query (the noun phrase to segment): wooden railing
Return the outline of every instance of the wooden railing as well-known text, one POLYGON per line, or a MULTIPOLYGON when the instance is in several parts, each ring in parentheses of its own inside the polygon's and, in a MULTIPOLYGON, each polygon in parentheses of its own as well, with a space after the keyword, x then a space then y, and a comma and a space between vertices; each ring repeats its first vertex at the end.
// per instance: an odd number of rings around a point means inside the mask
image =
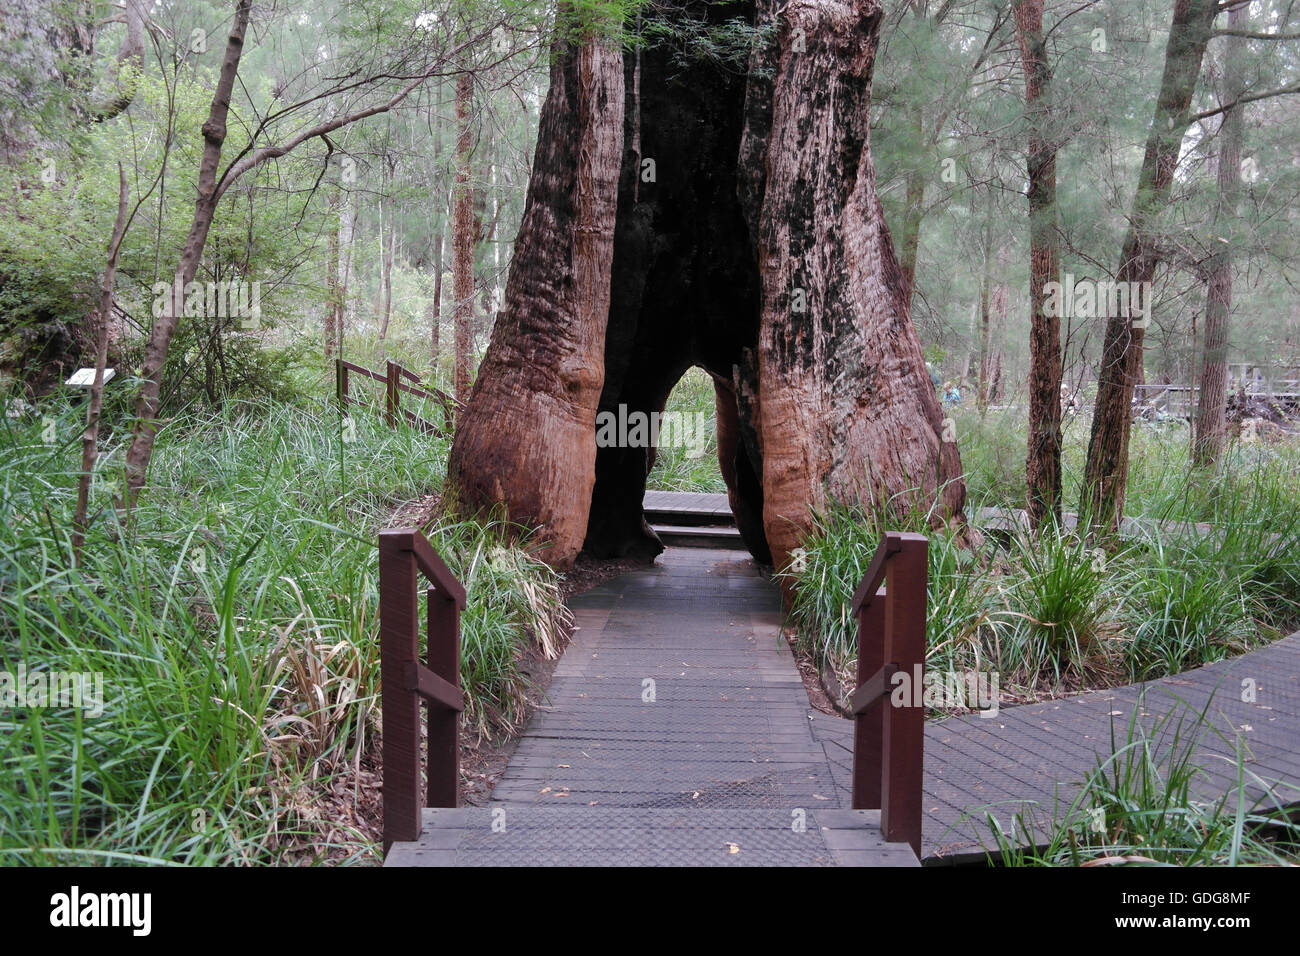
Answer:
POLYGON ((421 807, 455 807, 458 803, 459 767, 458 726, 465 699, 459 685, 459 616, 467 598, 464 589, 421 533, 409 527, 379 532, 380 645, 383 736, 383 841, 385 854, 394 841, 415 841, 421 833, 421 807), (420 703, 427 703, 427 783, 422 801, 420 790, 420 703), (427 665, 420 663, 419 576, 431 582, 426 591, 427 665))
POLYGON ((916 533, 886 532, 852 601, 851 610, 858 624, 858 686, 850 701, 855 720, 852 807, 856 809, 880 809, 882 834, 887 842, 908 842, 919 858, 921 850, 924 713, 922 680, 926 653, 927 539, 916 533), (904 690, 902 705, 896 705, 889 699, 897 684, 904 690), (906 675, 901 681, 893 680, 896 674, 906 675))
POLYGON ((423 385, 417 374, 392 361, 387 361, 385 373, 381 374, 341 359, 336 359, 336 396, 344 411, 350 405, 363 404, 350 396, 350 374, 355 373, 384 384, 385 420, 389 427, 394 427, 400 414, 413 426, 429 434, 442 435, 452 431, 456 414, 462 406, 456 399, 438 389, 423 385), (442 407, 444 423, 437 425, 401 407, 401 393, 434 400, 442 407), (404 379, 414 383, 409 385, 404 379))

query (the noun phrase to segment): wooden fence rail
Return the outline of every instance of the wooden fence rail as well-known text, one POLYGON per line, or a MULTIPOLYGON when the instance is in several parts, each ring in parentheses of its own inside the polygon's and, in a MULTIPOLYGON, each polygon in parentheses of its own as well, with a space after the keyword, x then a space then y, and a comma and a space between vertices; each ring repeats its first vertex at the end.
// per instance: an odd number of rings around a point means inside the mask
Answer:
POLYGON ((459 769, 459 716, 465 704, 459 681, 460 647, 459 616, 467 601, 464 589, 421 533, 411 527, 380 531, 379 539, 380 637, 383 738, 383 841, 385 854, 395 841, 416 841, 421 833, 421 807, 455 807, 458 803, 459 769), (420 663, 419 580, 421 575, 431 584, 426 590, 427 637, 426 664, 420 663), (421 800, 420 703, 427 704, 427 783, 421 800))
POLYGON ((881 809, 881 829, 887 842, 908 842, 919 858, 921 852, 923 747, 924 731, 923 681, 926 648, 926 620, 928 539, 916 533, 886 532, 852 601, 851 611, 858 621, 858 686, 850 701, 855 720, 852 809, 881 809), (902 705, 894 705, 890 698, 896 684, 904 689, 902 705))
POLYGON ((385 373, 381 374, 341 359, 336 359, 336 393, 340 406, 345 410, 350 405, 364 404, 353 398, 350 392, 350 374, 355 373, 384 384, 385 420, 389 427, 395 427, 398 416, 402 416, 413 426, 428 434, 441 435, 449 433, 454 426, 455 417, 463 405, 454 398, 438 389, 424 385, 418 375, 393 361, 387 361, 385 373), (438 425, 416 415, 409 410, 401 408, 401 393, 434 400, 442 407, 443 423, 438 425), (415 384, 408 384, 404 379, 409 380, 415 384))

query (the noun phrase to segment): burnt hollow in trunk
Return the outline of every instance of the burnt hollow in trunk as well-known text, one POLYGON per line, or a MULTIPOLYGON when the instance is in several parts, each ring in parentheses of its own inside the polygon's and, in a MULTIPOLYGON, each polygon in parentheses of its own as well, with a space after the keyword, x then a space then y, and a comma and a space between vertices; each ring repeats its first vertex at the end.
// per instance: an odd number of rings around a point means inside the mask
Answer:
POLYGON ((642 513, 646 479, 654 458, 652 428, 610 436, 604 423, 649 424, 687 368, 703 368, 715 381, 720 467, 743 541, 758 560, 786 568, 820 512, 835 502, 928 511, 933 527, 963 523, 964 490, 953 422, 944 421, 910 317, 906 285, 875 191, 868 122, 871 74, 883 16, 881 0, 761 0, 731 4, 676 0, 654 8, 670 22, 695 19, 687 34, 744 17, 760 31, 736 53, 749 64, 660 43, 619 52, 611 45, 560 46, 540 126, 534 168, 502 309, 448 459, 448 498, 463 512, 503 505, 510 520, 536 528, 538 549, 555 567, 569 567, 581 548, 593 556, 652 558, 663 549, 642 513))
MULTIPOLYGON (((759 287, 757 259, 736 190, 747 76, 699 60, 679 61, 661 46, 625 56, 625 157, 620 180, 605 350, 605 382, 598 410, 614 414, 662 412, 670 391, 687 369, 699 365, 719 383, 717 388, 720 465, 743 538, 756 559, 771 561, 762 525, 761 457, 748 407, 736 394, 757 394, 757 375, 751 357, 758 347, 759 287)), ((643 518, 642 503, 653 449, 624 447, 597 447, 594 491, 584 550, 597 557, 654 556, 664 549, 643 518)), ((736 6, 713 7, 708 14, 717 21, 742 13, 736 6)))

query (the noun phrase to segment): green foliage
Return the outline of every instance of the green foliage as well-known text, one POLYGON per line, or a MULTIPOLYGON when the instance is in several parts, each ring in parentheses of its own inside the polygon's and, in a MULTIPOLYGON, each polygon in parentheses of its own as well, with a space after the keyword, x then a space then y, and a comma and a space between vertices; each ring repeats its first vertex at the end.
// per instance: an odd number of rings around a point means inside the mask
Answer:
POLYGON ((0 370, 15 377, 29 378, 39 388, 49 385, 59 377, 62 370, 78 366, 87 354, 94 355, 83 333, 85 315, 93 299, 94 273, 84 268, 77 271, 50 271, 43 262, 0 249, 0 370))
POLYGON ((677 413, 686 421, 704 421, 707 438, 703 446, 694 448, 684 444, 666 444, 656 449, 654 465, 647 479, 647 488, 655 490, 712 493, 726 493, 726 488, 718 463, 716 428, 716 411, 712 379, 700 368, 690 368, 670 393, 664 413, 677 413))
POLYGON ((915 531, 930 536, 928 554, 927 641, 929 666, 956 669, 997 665, 1010 633, 1010 616, 997 602, 989 552, 973 552, 949 533, 931 531, 927 514, 915 511, 902 516, 885 508, 870 509, 837 503, 814 518, 814 531, 803 544, 803 555, 777 575, 795 588, 789 618, 798 631, 798 641, 820 666, 828 666, 847 679, 857 658, 857 626, 849 611, 850 602, 868 567, 885 530, 915 531))
POLYGON ((1006 592, 1011 611, 1019 618, 1019 637, 1016 664, 1022 664, 1035 674, 1049 672, 1055 681, 1068 671, 1084 671, 1089 657, 1097 652, 1105 616, 1104 588, 1107 557, 1077 536, 1050 525, 1035 535, 1015 535, 1010 555, 1019 572, 1006 592))
MULTIPOLYGON (((360 411, 345 432, 337 411, 297 408, 275 403, 229 403, 218 413, 175 420, 161 432, 146 493, 130 530, 117 525, 110 499, 120 484, 121 441, 109 442, 96 472, 90 511, 94 519, 80 567, 70 567, 68 536, 78 462, 79 410, 46 401, 37 417, 2 420, 0 441, 0 668, 102 674, 105 706, 101 717, 66 708, 0 708, 0 859, 12 863, 271 863, 310 859, 332 848, 314 804, 320 786, 350 768, 373 744, 378 689, 376 529, 389 522, 392 509, 439 487, 448 446, 405 427, 393 430, 360 411), (44 417, 54 421, 55 440, 48 444, 44 417)), ((554 642, 563 620, 553 573, 509 543, 503 527, 462 524, 432 528, 431 539, 469 586, 462 670, 472 728, 492 733, 518 718, 518 652, 531 640, 554 642)), ((371 861, 376 848, 357 832, 344 837, 345 858, 371 861)))

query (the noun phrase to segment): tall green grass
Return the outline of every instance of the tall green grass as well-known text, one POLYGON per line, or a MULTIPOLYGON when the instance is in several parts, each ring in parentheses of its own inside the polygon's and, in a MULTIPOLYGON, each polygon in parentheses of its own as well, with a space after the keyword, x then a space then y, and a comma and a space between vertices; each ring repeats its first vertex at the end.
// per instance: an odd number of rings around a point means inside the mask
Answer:
MULTIPOLYGON (((345 427, 337 410, 295 408, 273 403, 228 405, 218 414, 174 420, 161 432, 147 488, 130 529, 119 525, 110 499, 120 485, 121 440, 109 439, 97 470, 92 505, 95 518, 80 567, 71 564, 68 533, 75 494, 80 409, 46 403, 55 441, 41 418, 6 420, 0 428, 0 669, 101 673, 107 700, 98 718, 73 709, 11 708, 0 711, 0 862, 78 862, 267 863, 313 856, 337 846, 344 859, 373 859, 374 847, 341 821, 324 821, 314 808, 316 788, 359 762, 377 725, 377 581, 375 535, 396 507, 441 487, 447 445, 404 427, 392 431, 362 411, 345 427)), ((468 585, 470 605, 463 617, 463 680, 470 726, 484 733, 517 719, 522 680, 517 653, 534 637, 553 642, 563 616, 554 574, 513 546, 503 526, 447 523, 428 529, 433 544, 468 585)))
MULTIPOLYGON (((1160 677, 1229 656, 1300 626, 1300 447, 1233 444, 1220 469, 1203 472, 1189 469, 1186 429, 1134 426, 1127 524, 1123 539, 1103 550, 1071 531, 1050 524, 1035 534, 990 534, 977 552, 945 533, 930 533, 928 516, 836 505, 815 519, 799 569, 786 572, 793 595, 791 615, 803 645, 819 663, 848 675, 857 652, 855 629, 847 605, 885 529, 914 530, 931 536, 928 629, 930 666, 951 669, 998 670, 1004 683, 1034 693, 1069 687, 1160 677)), ((967 515, 975 522, 983 505, 1017 511, 1024 503, 1024 422, 1015 410, 979 415, 972 411, 955 412, 968 489, 967 515)), ((1066 421, 1066 510, 1076 501, 1088 425, 1081 418, 1066 421)))
POLYGON ((665 413, 677 413, 694 422, 696 414, 703 417, 707 439, 703 447, 694 449, 683 445, 664 445, 657 448, 654 465, 647 479, 647 489, 667 491, 709 493, 726 493, 726 488, 718 463, 714 390, 712 379, 701 369, 693 367, 684 374, 670 394, 665 407, 665 413))

